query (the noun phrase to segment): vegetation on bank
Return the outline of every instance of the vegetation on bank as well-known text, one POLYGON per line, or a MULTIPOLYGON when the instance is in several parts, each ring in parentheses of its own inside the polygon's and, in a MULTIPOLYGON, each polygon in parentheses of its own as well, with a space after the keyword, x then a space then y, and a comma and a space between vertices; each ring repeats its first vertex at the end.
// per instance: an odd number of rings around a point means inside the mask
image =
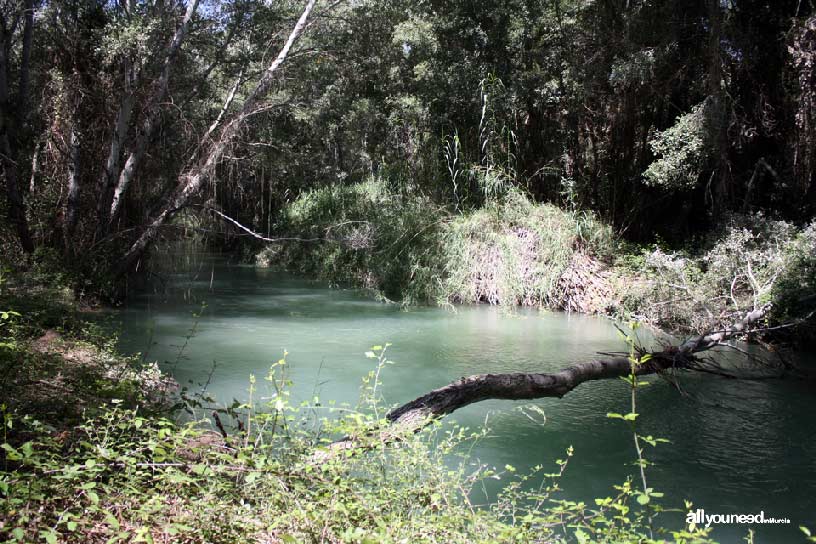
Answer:
MULTIPOLYGON (((279 2, 236 0, 119 3, 70 0, 15 0, 4 3, 0 39, 7 50, 0 63, 0 124, 8 141, 0 145, 0 172, 6 195, 0 202, 0 251, 12 262, 45 250, 82 285, 88 278, 103 296, 121 298, 127 274, 142 269, 153 243, 180 232, 172 218, 213 209, 268 237, 280 211, 292 199, 326 185, 347 186, 373 175, 382 177, 399 192, 428 195, 431 205, 466 211, 509 187, 529 193, 533 202, 589 211, 636 243, 652 243, 659 237, 681 247, 710 232, 729 214, 763 211, 799 225, 812 221, 816 207, 816 62, 816 11, 811 3, 798 0, 678 3, 667 0, 614 4, 573 0, 470 3, 369 0, 362 2, 279 2)), ((476 296, 546 298, 546 284, 476 296)), ((450 284, 440 294, 475 296, 450 284)), ((220 231, 229 222, 205 225, 220 231)))
POLYGON ((308 192, 283 210, 279 231, 293 234, 302 239, 270 245, 259 254, 257 260, 260 264, 284 267, 337 282, 358 285, 375 290, 387 298, 410 303, 477 303, 539 305, 556 307, 564 303, 565 287, 560 281, 579 253, 602 258, 610 258, 614 246, 611 229, 586 212, 566 212, 553 205, 534 203, 514 188, 498 198, 491 198, 481 207, 458 213, 436 205, 428 197, 393 191, 381 179, 348 186, 332 186, 308 192))
POLYGON ((277 266, 342 283, 367 287, 389 299, 403 302, 468 303, 539 306, 551 309, 606 314, 642 321, 671 332, 691 333, 727 327, 747 311, 771 304, 770 325, 797 324, 798 341, 813 338, 813 313, 816 309, 816 224, 798 228, 791 223, 756 215, 733 215, 692 250, 672 250, 656 245, 640 247, 618 242, 611 228, 587 212, 563 210, 548 204, 537 204, 516 189, 486 200, 482 206, 454 213, 423 196, 390 190, 383 181, 371 180, 360 184, 328 187, 307 192, 284 209, 278 231, 299 238, 270 245, 256 257, 260 265, 277 266))

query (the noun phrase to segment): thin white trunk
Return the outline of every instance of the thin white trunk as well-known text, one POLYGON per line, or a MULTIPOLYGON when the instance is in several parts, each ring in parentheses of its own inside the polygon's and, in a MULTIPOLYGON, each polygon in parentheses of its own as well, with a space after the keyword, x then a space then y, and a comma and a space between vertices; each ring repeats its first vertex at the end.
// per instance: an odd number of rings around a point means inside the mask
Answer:
POLYGON ((231 118, 222 129, 217 139, 207 146, 207 135, 201 139, 200 148, 209 148, 199 163, 180 175, 176 189, 160 211, 155 215, 141 235, 132 245, 122 260, 119 272, 124 273, 133 266, 156 236, 164 223, 175 213, 186 204, 191 196, 197 193, 202 185, 213 173, 229 145, 233 143, 245 120, 255 112, 260 102, 267 94, 273 83, 276 72, 286 59, 292 47, 305 28, 309 16, 318 0, 309 0, 283 47, 273 62, 267 67, 255 88, 244 103, 242 109, 231 118))
POLYGON ((100 196, 97 209, 99 219, 100 233, 104 233, 109 219, 109 210, 119 172, 120 159, 123 145, 128 131, 135 101, 135 96, 132 86, 132 72, 129 66, 125 74, 126 84, 125 93, 122 98, 118 109, 111 138, 109 151, 100 185, 100 196))
POLYGON ((73 235, 78 219, 78 211, 80 199, 80 192, 81 142, 75 119, 71 132, 70 139, 68 187, 65 212, 63 233, 65 247, 69 254, 73 253, 73 235))
POLYGON ((118 177, 111 201, 110 209, 106 218, 102 218, 105 223, 109 224, 115 221, 120 211, 123 198, 132 180, 156 128, 161 110, 161 102, 165 99, 169 85, 170 73, 182 43, 187 33, 189 24, 196 12, 199 0, 190 0, 183 19, 176 31, 167 49, 159 79, 155 82, 153 91, 147 102, 141 128, 136 136, 132 149, 118 177))

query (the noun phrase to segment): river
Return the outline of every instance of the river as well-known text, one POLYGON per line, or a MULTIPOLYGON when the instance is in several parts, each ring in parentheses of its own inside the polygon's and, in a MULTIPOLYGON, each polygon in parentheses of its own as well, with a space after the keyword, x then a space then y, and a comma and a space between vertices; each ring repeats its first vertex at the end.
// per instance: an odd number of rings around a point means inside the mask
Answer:
MULTIPOLYGON (((249 374, 263 377, 285 349, 295 397, 354 403, 358 399, 361 380, 375 364, 363 354, 374 345, 389 342, 388 358, 394 361, 382 374, 384 397, 389 404, 402 403, 465 375, 490 372, 551 371, 596 356, 598 351, 618 351, 627 349, 611 322, 601 318, 524 310, 509 312, 488 306, 446 308, 418 307, 406 309, 376 301, 362 291, 337 288, 261 268, 231 265, 221 258, 200 255, 176 271, 154 280, 114 317, 121 328, 120 349, 156 360, 181 383, 195 390, 209 379, 208 391, 221 403, 247 399, 249 374)), ((755 381, 729 380, 711 376, 689 375, 682 377, 683 394, 661 378, 652 377, 638 395, 640 433, 669 439, 671 443, 646 453, 656 465, 648 469, 649 486, 666 494, 665 505, 681 508, 686 498, 710 514, 754 514, 790 518, 790 525, 718 525, 712 535, 722 542, 742 542, 750 527, 756 531, 756 542, 803 542, 799 524, 816 529, 816 401, 812 386, 804 382, 771 380, 755 381)), ((576 449, 562 484, 568 498, 588 500, 612 494, 611 486, 634 474, 632 437, 623 422, 606 418, 607 412, 629 412, 628 386, 620 380, 585 383, 562 399, 544 399, 533 402, 490 401, 468 406, 449 418, 472 428, 487 424, 491 432, 472 451, 481 462, 500 467, 509 464, 521 471, 538 464, 552 465, 570 445, 576 449), (526 409, 532 403, 544 413, 526 409)), ((686 513, 664 513, 665 523, 678 527, 686 513)))

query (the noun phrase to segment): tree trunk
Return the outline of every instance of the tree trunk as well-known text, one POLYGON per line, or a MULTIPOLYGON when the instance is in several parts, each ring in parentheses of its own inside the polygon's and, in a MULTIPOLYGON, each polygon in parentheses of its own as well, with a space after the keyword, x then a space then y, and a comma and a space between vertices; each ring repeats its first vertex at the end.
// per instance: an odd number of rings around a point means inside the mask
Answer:
POLYGON ((145 105, 142 123, 123 168, 117 172, 119 161, 119 148, 127 131, 134 98, 130 92, 124 97, 118 113, 111 144, 108 162, 111 168, 105 172, 105 184, 106 190, 100 204, 101 209, 99 235, 107 233, 111 224, 117 219, 125 194, 131 183, 157 127, 161 110, 161 104, 167 95, 171 70, 188 30, 190 22, 195 14, 200 0, 190 0, 181 23, 177 28, 166 50, 161 72, 145 105))
POLYGON ((81 175, 81 144, 78 126, 77 127, 79 115, 76 116, 70 137, 68 186, 63 231, 64 244, 67 255, 73 255, 74 251, 73 236, 78 219, 78 211, 80 200, 80 184, 79 180, 81 175))
MULTIPOLYGON (((15 130, 19 129, 20 121, 26 118, 25 112, 19 106, 26 103, 22 97, 18 104, 12 106, 9 85, 9 57, 13 36, 9 34, 5 18, 0 26, 0 163, 5 181, 9 220, 14 226, 23 250, 28 253, 33 253, 35 246, 27 221, 24 196, 19 184, 19 164, 17 158, 17 135, 15 130)), ((28 86, 30 53, 33 19, 33 12, 27 9, 23 33, 23 52, 20 70, 20 83, 28 86)))
MULTIPOLYGON (((389 421, 397 423, 414 422, 431 417, 439 417, 472 403, 490 399, 505 399, 516 400, 563 396, 582 383, 588 381, 629 376, 632 371, 632 363, 628 357, 618 357, 610 359, 590 361, 571 366, 553 374, 523 374, 477 375, 464 378, 420 397, 392 411, 387 417, 389 421)), ((677 347, 671 347, 649 354, 647 362, 635 366, 635 375, 653 374, 668 369, 694 370, 703 368, 694 354, 706 351, 748 331, 754 325, 765 317, 770 308, 766 306, 747 313, 744 318, 727 329, 693 337, 677 347)))
POLYGON ((132 69, 129 62, 125 69, 125 90, 118 108, 111 136, 109 151, 102 179, 99 185, 100 189, 99 198, 97 205, 98 224, 97 229, 97 238, 103 237, 107 231, 110 215, 110 208, 119 175, 120 160, 122 149, 129 127, 131 117, 135 103, 134 85, 132 69))
MULTIPOLYGON (((414 429, 419 428, 432 419, 438 418, 470 404, 490 399, 522 400, 549 397, 562 397, 582 383, 587 381, 623 377, 630 375, 632 371, 632 362, 626 357, 617 357, 612 359, 588 361, 571 366, 555 373, 536 373, 486 374, 464 377, 448 385, 430 392, 390 412, 387 416, 389 422, 414 429)), ((652 374, 671 366, 672 358, 660 353, 647 363, 636 367, 636 375, 652 374)))
POLYGON ((710 104, 707 109, 707 117, 709 125, 709 137, 715 153, 714 171, 712 181, 713 186, 710 191, 711 201, 711 209, 715 214, 726 207, 731 198, 729 180, 730 176, 728 156, 728 120, 727 97, 723 78, 722 61, 720 52, 722 35, 722 9, 719 0, 708 0, 708 9, 710 30, 709 41, 709 57, 708 92, 710 99, 710 104))
POLYGON ((283 47, 274 61, 267 67, 255 88, 244 103, 243 108, 225 124, 216 139, 209 143, 209 134, 205 135, 200 143, 198 148, 207 150, 197 164, 179 176, 177 187, 168 200, 129 249, 120 263, 119 274, 124 274, 137 263, 150 243, 154 240, 163 224, 180 209, 186 205, 188 201, 213 174, 228 147, 233 143, 247 118, 255 113, 262 99, 266 97, 274 81, 278 69, 286 59, 292 47, 305 28, 309 16, 318 0, 309 0, 283 47))
MULTIPOLYGON (((397 428, 386 431, 385 440, 390 440, 401 433, 418 431, 431 422, 468 405, 490 399, 525 400, 549 397, 562 397, 584 382, 628 377, 633 373, 638 376, 653 374, 669 370, 694 370, 729 375, 712 367, 710 362, 699 358, 694 355, 706 351, 731 339, 747 333, 766 316, 771 306, 766 306, 747 313, 743 319, 724 330, 693 337, 678 346, 674 346, 639 357, 642 363, 635 363, 630 358, 622 356, 579 363, 554 373, 481 374, 462 378, 450 384, 427 393, 389 412, 386 417, 389 423, 397 428)), ((339 452, 359 447, 358 438, 354 437, 332 443, 327 450, 318 450, 315 454, 316 460, 326 459, 339 452)))

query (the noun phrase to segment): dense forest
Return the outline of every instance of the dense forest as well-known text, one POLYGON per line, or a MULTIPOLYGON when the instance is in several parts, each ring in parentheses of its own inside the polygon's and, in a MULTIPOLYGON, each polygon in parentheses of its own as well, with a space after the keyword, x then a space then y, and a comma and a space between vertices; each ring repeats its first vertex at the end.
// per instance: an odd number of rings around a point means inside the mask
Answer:
POLYGON ((380 178, 393 192, 427 195, 434 204, 456 212, 482 206, 486 198, 513 186, 534 200, 593 212, 627 241, 689 244, 737 212, 805 224, 814 211, 814 23, 811 2, 700 1, 696 2, 580 1, 474 2, 342 2, 308 5, 304 25, 289 36, 304 7, 300 2, 7 2, 3 5, 0 95, 7 224, 3 232, 4 253, 49 251, 79 276, 129 272, 152 240, 177 228, 179 214, 206 215, 205 208, 216 208, 254 231, 269 236, 280 223, 280 209, 308 190, 380 178))
MULTIPOLYGON (((5 370, 2 514, 16 523, 0 522, 0 541, 63 541, 373 542, 406 537, 438 541, 704 541, 710 534, 696 527, 656 536, 643 459, 642 437, 633 430, 640 475, 591 514, 581 502, 542 510, 545 501, 517 488, 485 511, 471 508, 462 490, 493 474, 445 476, 443 453, 431 453, 419 430, 459 408, 488 398, 527 399, 564 395, 585 381, 623 377, 632 387, 631 423, 640 376, 690 370, 734 379, 745 376, 707 355, 737 338, 775 350, 812 349, 816 333, 816 8, 812 0, 482 0, 0 0, 0 174, 6 195, 0 202, 0 362, 5 370), (625 334, 629 351, 547 374, 486 374, 464 378, 388 413, 341 421, 327 435, 343 438, 318 455, 312 451, 324 436, 268 431, 286 427, 287 406, 275 404, 275 416, 254 414, 251 402, 230 409, 241 428, 205 432, 166 421, 168 385, 157 368, 132 370, 107 336, 80 316, 81 310, 120 305, 161 271, 154 257, 158 248, 191 240, 238 260, 368 290, 384 303, 526 306, 601 315, 684 338, 649 350, 625 334), (400 518, 418 499, 408 480, 385 484, 374 476, 388 464, 429 474, 422 516, 400 518), (147 491, 163 498, 176 486, 185 487, 180 514, 167 505, 138 510, 144 517, 159 512, 155 526, 122 516, 147 491), (344 507, 357 525, 344 526, 337 512, 319 513, 321 502, 352 491, 361 472, 377 482, 344 507), (28 389, 54 375, 75 385, 58 410, 28 389), (115 361, 118 379, 61 367, 65 361, 115 361), (118 490, 112 466, 126 467, 128 490, 108 504, 96 494, 118 490), (190 529, 199 516, 230 528, 222 534, 190 529), (399 454, 357 455, 354 451, 386 449, 395 441, 406 445, 399 454), (70 465, 76 468, 57 483, 36 479, 70 465), (279 523, 256 507, 297 511, 279 523), (623 522, 615 516, 634 501, 645 509, 623 522), (393 429, 374 447, 366 441, 389 424, 393 429), (249 528, 241 509, 249 503, 258 525, 249 528), (531 500, 524 523, 508 522, 531 500), (108 441, 115 456, 85 445, 108 441), (276 478, 285 491, 258 490, 276 478), (25 497, 9 487, 24 484, 35 491, 25 497), (109 406, 99 414, 82 411, 96 404, 109 406), (164 464, 185 470, 156 472, 164 464)), ((771 362, 749 352, 746 357, 773 377, 814 375, 816 368, 780 355, 771 362)), ((271 371, 269 380, 280 395, 287 381, 271 371)), ((383 346, 369 355, 384 366, 383 346)), ((447 437, 450 452, 465 436, 447 437)), ((378 373, 369 400, 375 408, 378 373)))

